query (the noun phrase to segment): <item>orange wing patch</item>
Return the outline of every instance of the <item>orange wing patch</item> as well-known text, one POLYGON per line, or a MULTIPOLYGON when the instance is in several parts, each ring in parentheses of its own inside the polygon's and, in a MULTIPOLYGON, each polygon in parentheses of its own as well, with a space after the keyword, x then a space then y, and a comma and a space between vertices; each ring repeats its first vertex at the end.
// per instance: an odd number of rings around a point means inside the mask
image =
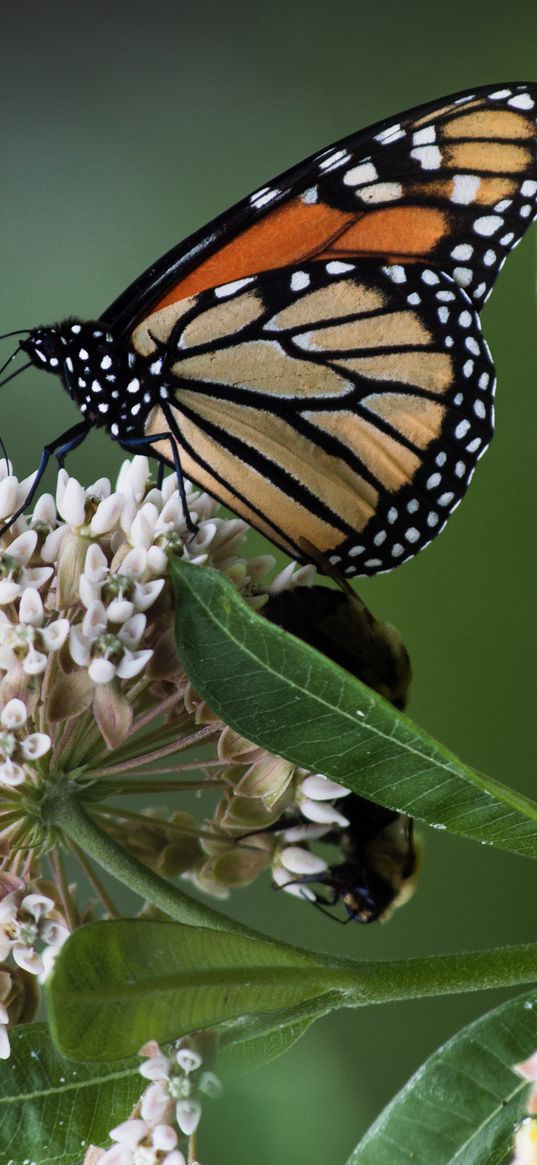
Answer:
POLYGON ((271 212, 214 253, 187 275, 155 306, 156 310, 185 297, 268 269, 289 265, 314 257, 345 229, 355 216, 332 208, 324 203, 307 203, 298 198, 271 212))

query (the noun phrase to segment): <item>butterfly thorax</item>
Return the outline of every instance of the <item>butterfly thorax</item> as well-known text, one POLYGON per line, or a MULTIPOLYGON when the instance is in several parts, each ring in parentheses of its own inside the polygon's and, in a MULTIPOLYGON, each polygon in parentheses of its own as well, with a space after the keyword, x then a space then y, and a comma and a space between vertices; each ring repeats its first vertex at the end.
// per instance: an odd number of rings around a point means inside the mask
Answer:
POLYGON ((149 412, 163 397, 166 391, 162 382, 162 362, 155 354, 150 358, 142 357, 132 349, 126 341, 118 341, 98 322, 83 322, 72 318, 58 324, 34 328, 20 346, 35 366, 59 376, 64 387, 89 423, 105 428, 115 440, 130 439, 142 433, 145 420, 149 412))

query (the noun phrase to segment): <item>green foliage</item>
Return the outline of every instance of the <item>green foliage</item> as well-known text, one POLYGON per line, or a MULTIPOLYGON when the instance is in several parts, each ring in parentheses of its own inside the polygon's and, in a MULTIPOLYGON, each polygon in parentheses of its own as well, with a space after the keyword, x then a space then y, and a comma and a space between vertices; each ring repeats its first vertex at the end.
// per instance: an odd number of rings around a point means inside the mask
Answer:
POLYGON ((33 1023, 16 1028, 11 1034, 11 1060, 0 1063, 0 1159, 4 1165, 27 1165, 30 1161, 40 1165, 71 1165, 82 1158, 89 1143, 106 1144, 110 1128, 126 1118, 140 1094, 142 1082, 137 1070, 137 1062, 129 1061, 105 1066, 65 1060, 54 1047, 45 1023, 33 1023))
POLYGON ((511 1070, 513 1065, 529 1057, 537 1047, 537 993, 533 992, 501 1005, 464 1029, 429 1058, 384 1111, 357 1147, 346 1165, 394 1165, 394 1160, 411 1162, 415 1165, 502 1165, 513 1158, 513 1130, 524 1116, 527 1084, 511 1070))
MULTIPOLYGON (((335 987, 331 962, 281 944, 172 923, 137 920, 122 920, 111 923, 97 923, 77 930, 59 956, 48 990, 52 1029, 59 1046, 66 1055, 112 1060, 135 1051, 148 1037, 163 1041, 249 1013, 270 1013, 269 1032, 257 1031, 252 1038, 265 1039, 278 1021, 278 1013, 329 992, 335 987)), ((285 1026, 293 1028, 302 1017, 292 1013, 283 1017, 285 1026)), ((289 1031, 291 1043, 300 1032, 289 1031)))
POLYGON ((537 979, 537 944, 486 952, 408 960, 356 962, 312 953, 262 938, 186 926, 179 923, 142 920, 123 920, 93 924, 76 931, 60 952, 47 990, 52 1031, 61 1052, 69 1056, 113 1060, 136 1051, 149 1036, 161 1042, 204 1028, 221 1025, 228 1061, 251 1066, 271 1059, 295 1042, 313 1019, 336 1007, 358 1007, 369 1003, 528 982, 537 979))
POLYGON ((176 593, 176 633, 179 655, 195 687, 221 719, 250 740, 313 771, 319 771, 372 800, 435 826, 527 856, 537 857, 537 804, 494 780, 478 775, 380 696, 307 645, 252 612, 222 574, 174 560, 172 572, 176 593))

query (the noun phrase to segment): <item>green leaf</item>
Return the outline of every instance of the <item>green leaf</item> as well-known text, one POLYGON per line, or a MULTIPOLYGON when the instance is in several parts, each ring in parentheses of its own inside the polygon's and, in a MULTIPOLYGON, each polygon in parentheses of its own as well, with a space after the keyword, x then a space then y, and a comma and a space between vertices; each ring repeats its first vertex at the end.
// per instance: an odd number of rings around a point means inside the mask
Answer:
MULTIPOLYGON (((358 1007, 366 1004, 532 982, 537 978, 537 944, 421 959, 357 962, 308 952, 267 939, 187 926, 177 923, 135 919, 95 923, 75 931, 59 953, 47 990, 52 1034, 61 1052, 74 1058, 113 1059, 130 1054, 150 1038, 165 1042, 194 1030, 241 1020, 224 1028, 225 1044, 240 1042, 242 1024, 247 1040, 267 1037, 281 1023, 300 1034, 300 1024, 335 1007, 358 1007)), ((286 1038, 295 1039, 291 1029, 286 1038)))
POLYGON ((75 932, 58 956, 47 992, 50 1008, 51 1030, 60 1050, 67 1055, 99 1060, 132 1054, 150 1037, 160 1042, 249 1013, 273 1012, 298 1006, 334 989, 331 976, 338 973, 312 955, 277 943, 173 923, 138 920, 122 920, 89 925, 75 932))
POLYGON ((36 1023, 21 1026, 10 1032, 12 1054, 10 1059, 0 1063, 0 1159, 4 1165, 71 1165, 83 1157, 89 1143, 105 1146, 109 1142, 108 1131, 127 1117, 145 1085, 137 1070, 138 1060, 104 1066, 64 1060, 54 1047, 45 1024, 36 1023))
POLYGON ((537 803, 489 778, 478 775, 378 694, 307 645, 252 612, 226 578, 217 572, 175 560, 170 566, 176 592, 176 635, 179 655, 194 686, 211 707, 232 728, 259 745, 313 771, 319 771, 372 800, 435 826, 527 856, 537 857, 537 803))
POLYGON ((393 1165, 394 1161, 418 1165, 503 1165, 512 1159, 514 1130, 524 1115, 527 1086, 512 1070, 513 1065, 524 1060, 537 1050, 537 993, 533 991, 495 1009, 459 1033, 425 1063, 384 1111, 354 1151, 346 1165, 393 1165))
POLYGON ((220 1041, 218 1053, 218 1070, 238 1075, 243 1075, 273 1060, 288 1050, 306 1032, 313 1022, 332 1009, 333 1002, 322 997, 300 1006, 254 1016, 248 1016, 220 1025, 220 1041))

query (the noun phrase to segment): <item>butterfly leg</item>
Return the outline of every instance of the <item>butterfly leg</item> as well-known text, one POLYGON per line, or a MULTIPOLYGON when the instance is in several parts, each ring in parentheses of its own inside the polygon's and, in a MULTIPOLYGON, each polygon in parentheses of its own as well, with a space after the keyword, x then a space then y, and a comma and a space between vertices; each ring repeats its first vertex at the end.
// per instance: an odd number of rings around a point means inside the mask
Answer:
POLYGON ((188 531, 193 535, 197 532, 198 528, 192 520, 189 512, 183 476, 177 444, 171 431, 129 439, 121 439, 121 446, 128 451, 139 452, 146 449, 156 460, 162 468, 166 462, 157 454, 151 451, 151 446, 160 441, 169 441, 181 501, 188 531))
POLYGON ((0 529, 0 535, 6 532, 17 520, 31 502, 41 482, 51 456, 55 456, 59 468, 62 468, 66 455, 83 442, 91 427, 89 421, 84 420, 66 431, 53 442, 43 448, 39 464, 31 487, 23 503, 4 525, 0 529))

